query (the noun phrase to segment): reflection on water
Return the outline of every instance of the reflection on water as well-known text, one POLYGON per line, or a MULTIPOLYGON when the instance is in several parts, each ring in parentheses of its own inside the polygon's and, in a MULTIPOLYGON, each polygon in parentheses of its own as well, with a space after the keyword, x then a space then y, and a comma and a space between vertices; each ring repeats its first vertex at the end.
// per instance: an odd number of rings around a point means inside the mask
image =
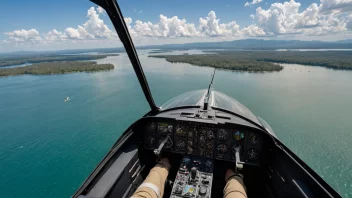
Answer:
MULTIPOLYGON (((1 121, 0 130, 0 155, 1 163, 0 170, 4 176, 0 183, 0 189, 3 197, 47 197, 48 193, 54 197, 69 197, 87 177, 119 136, 131 123, 147 112, 149 108, 126 54, 121 52, 119 56, 112 56, 96 61, 100 63, 113 63, 115 67, 113 71, 90 73, 75 73, 62 75, 32 76, 28 75, 0 78, 0 96, 1 100, 0 117, 1 121), (63 99, 68 96, 73 100, 64 104, 63 99)), ((221 70, 217 71, 214 81, 214 89, 234 98, 246 106, 255 114, 265 119, 271 126, 281 140, 316 171, 344 197, 352 197, 352 148, 350 144, 352 125, 350 121, 352 94, 352 72, 328 69, 322 67, 304 66, 286 63, 283 71, 270 73, 257 73, 235 72, 221 70)), ((163 59, 148 58, 148 50, 138 51, 155 101, 159 105, 178 95, 189 91, 207 88, 214 68, 193 66, 187 64, 169 63, 163 59)), ((177 51, 173 54, 182 54, 187 51, 177 51)))

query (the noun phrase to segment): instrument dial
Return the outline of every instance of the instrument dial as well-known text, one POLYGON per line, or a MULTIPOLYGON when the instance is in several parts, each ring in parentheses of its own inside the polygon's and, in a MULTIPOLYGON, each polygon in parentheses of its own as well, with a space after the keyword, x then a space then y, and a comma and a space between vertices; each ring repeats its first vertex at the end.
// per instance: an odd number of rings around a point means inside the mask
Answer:
POLYGON ((185 136, 186 135, 186 131, 182 128, 184 127, 177 126, 176 129, 176 134, 179 136, 185 136))
POLYGON ((206 166, 204 167, 211 168, 213 165, 212 161, 208 160, 206 161, 205 161, 204 165, 206 166))
POLYGON ((221 141, 225 141, 229 139, 229 135, 227 131, 224 129, 220 129, 218 132, 218 139, 221 141))
POLYGON ((206 141, 206 137, 204 136, 200 136, 199 140, 201 144, 202 143, 205 143, 206 141))
POLYGON ((207 136, 209 140, 211 140, 215 138, 214 134, 212 130, 210 130, 207 132, 207 136))
POLYGON ((171 133, 172 131, 173 126, 168 124, 168 123, 161 122, 159 123, 158 124, 158 132, 161 133, 171 133))
POLYGON ((219 144, 217 147, 217 153, 220 154, 224 154, 228 152, 228 146, 225 144, 219 144))
POLYGON ((149 147, 152 147, 154 145, 155 141, 155 137, 153 136, 149 136, 146 138, 146 142, 149 147))
POLYGON ((206 149, 209 150, 213 150, 213 144, 211 143, 207 143, 206 145, 206 149))
POLYGON ((250 142, 253 144, 257 144, 260 140, 260 138, 256 135, 253 133, 252 132, 249 136, 250 142))
POLYGON ((156 123, 155 122, 151 122, 151 124, 150 122, 147 128, 148 132, 154 133, 156 129, 156 123))
POLYGON ((252 161, 253 160, 259 159, 258 158, 258 153, 256 149, 253 148, 251 149, 247 152, 247 159, 252 161))
POLYGON ((177 149, 182 150, 184 150, 186 145, 185 141, 181 140, 178 140, 176 143, 176 145, 177 149))

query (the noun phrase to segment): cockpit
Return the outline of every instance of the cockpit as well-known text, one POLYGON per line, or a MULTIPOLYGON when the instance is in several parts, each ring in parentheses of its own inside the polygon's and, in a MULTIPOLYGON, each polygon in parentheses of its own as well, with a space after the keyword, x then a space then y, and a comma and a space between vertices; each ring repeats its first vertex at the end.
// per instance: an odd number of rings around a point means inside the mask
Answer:
POLYGON ((245 166, 253 175, 257 171, 256 179, 251 182, 248 187, 256 185, 260 181, 259 170, 263 162, 264 164, 267 157, 265 150, 266 149, 266 142, 269 136, 261 127, 260 121, 245 107, 233 99, 219 92, 214 91, 210 92, 209 99, 209 106, 205 111, 203 102, 207 94, 207 90, 198 90, 181 95, 165 103, 162 107, 162 112, 154 116, 147 116, 140 120, 133 126, 132 130, 138 131, 142 134, 141 145, 145 151, 143 155, 149 158, 155 158, 154 162, 158 157, 165 156, 172 160, 173 167, 170 172, 169 180, 172 185, 169 185, 169 189, 165 191, 167 197, 222 197, 222 190, 225 185, 223 180, 225 168, 230 168, 243 171, 245 166), (228 109, 233 109, 235 113, 227 111, 222 111, 220 107, 225 107, 228 109), (252 116, 253 120, 246 119, 252 116), (247 118, 242 120, 241 116, 247 118))

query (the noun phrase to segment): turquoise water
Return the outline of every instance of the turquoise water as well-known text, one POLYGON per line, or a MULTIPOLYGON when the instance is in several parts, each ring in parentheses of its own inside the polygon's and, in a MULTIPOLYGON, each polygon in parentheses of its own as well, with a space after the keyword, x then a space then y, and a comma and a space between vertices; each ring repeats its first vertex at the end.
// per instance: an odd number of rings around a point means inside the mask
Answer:
MULTIPOLYGON (((108 57, 97 62, 107 62, 115 64, 115 70, 106 72, 41 76, 21 76, 0 78, 0 191, 2 197, 70 197, 100 161, 122 132, 134 121, 147 112, 149 108, 126 55, 122 54, 117 57, 108 57), (71 100, 65 104, 64 100, 68 95, 71 100)), ((349 142, 352 137, 352 124, 350 117, 352 110, 352 72, 331 70, 320 67, 314 67, 295 65, 285 65, 285 69, 277 73, 262 73, 258 74, 238 72, 218 71, 214 80, 214 88, 235 98, 269 123, 282 141, 304 160, 344 197, 352 197, 352 149, 349 142)), ((171 64, 162 59, 147 58, 147 52, 140 52, 142 62, 156 102, 160 105, 173 97, 188 91, 205 88, 209 81, 213 68, 198 67, 185 64, 171 64)))

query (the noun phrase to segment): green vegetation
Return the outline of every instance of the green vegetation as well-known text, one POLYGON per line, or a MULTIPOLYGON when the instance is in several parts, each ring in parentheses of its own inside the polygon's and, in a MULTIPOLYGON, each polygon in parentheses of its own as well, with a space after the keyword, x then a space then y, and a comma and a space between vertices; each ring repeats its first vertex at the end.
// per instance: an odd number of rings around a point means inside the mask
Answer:
POLYGON ((273 64, 273 62, 280 63, 291 63, 315 66, 321 66, 334 69, 352 70, 352 51, 316 51, 312 52, 306 51, 212 51, 217 54, 188 55, 154 55, 149 57, 164 58, 168 61, 173 63, 176 62, 188 63, 200 66, 208 66, 218 68, 242 71, 252 71, 256 72, 267 71, 279 71, 283 68, 277 64, 273 64))
POLYGON ((279 65, 268 62, 252 60, 251 59, 234 57, 230 55, 214 54, 202 54, 200 55, 155 55, 150 57, 160 58, 164 58, 168 61, 172 63, 182 62, 183 63, 187 63, 200 66, 207 66, 222 69, 234 70, 239 71, 259 72, 272 71, 279 71, 283 69, 283 67, 279 65))
POLYGON ((173 52, 173 50, 161 49, 156 49, 158 50, 153 50, 148 53, 150 54, 165 53, 169 52, 173 52))
POLYGON ((14 57, 7 57, 0 59, 0 67, 4 67, 14 65, 29 63, 51 62, 62 61, 72 61, 89 60, 93 60, 106 58, 108 56, 117 56, 117 54, 106 54, 104 55, 49 55, 51 56, 41 55, 22 56, 14 57))
POLYGON ((90 61, 84 62, 73 61, 69 62, 54 62, 38 63, 30 66, 11 68, 6 68, 0 69, 0 77, 5 76, 11 76, 27 74, 38 75, 56 74, 60 74, 76 72, 92 72, 106 70, 110 70, 114 68, 115 67, 111 64, 97 64, 96 62, 90 61))

